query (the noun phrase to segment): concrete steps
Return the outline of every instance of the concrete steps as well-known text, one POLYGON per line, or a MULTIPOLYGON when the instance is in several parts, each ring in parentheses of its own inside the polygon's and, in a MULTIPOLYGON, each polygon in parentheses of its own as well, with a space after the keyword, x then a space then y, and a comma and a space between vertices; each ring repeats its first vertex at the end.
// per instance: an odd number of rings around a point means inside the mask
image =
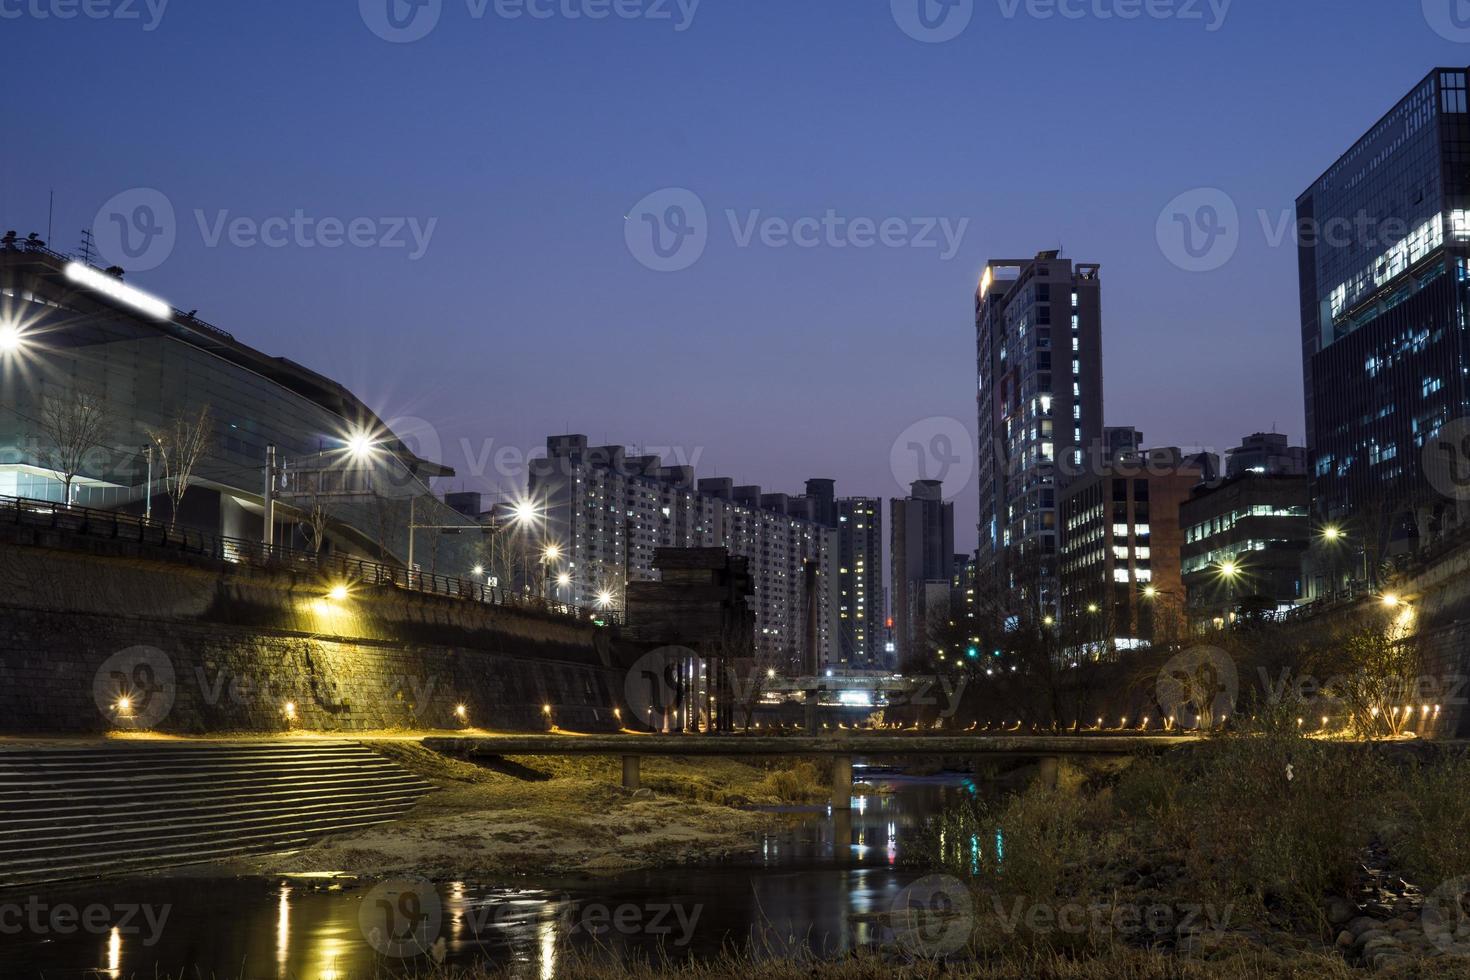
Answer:
POLYGON ((345 741, 124 742, 79 746, 0 746, 0 889, 97 876, 125 874, 248 855, 299 849, 326 835, 384 823, 400 817, 433 788, 429 783, 358 743, 345 741))

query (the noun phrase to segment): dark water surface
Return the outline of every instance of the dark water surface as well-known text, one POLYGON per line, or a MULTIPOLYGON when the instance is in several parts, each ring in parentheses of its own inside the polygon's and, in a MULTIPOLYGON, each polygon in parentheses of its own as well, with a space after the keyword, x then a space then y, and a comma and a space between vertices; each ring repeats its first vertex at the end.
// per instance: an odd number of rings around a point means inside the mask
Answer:
POLYGON ((726 948, 753 949, 759 955, 810 950, 826 956, 889 938, 880 919, 921 872, 897 867, 926 819, 977 788, 966 776, 920 778, 869 773, 865 778, 882 791, 855 800, 850 823, 825 808, 788 811, 791 827, 767 837, 757 849, 712 865, 589 877, 542 879, 512 888, 467 881, 430 884, 412 879, 336 881, 322 875, 333 869, 302 868, 300 878, 211 880, 187 876, 146 878, 0 895, 0 978, 135 978, 174 977, 326 980, 409 974, 438 962, 514 964, 519 977, 562 977, 566 954, 680 959, 713 957, 726 948))

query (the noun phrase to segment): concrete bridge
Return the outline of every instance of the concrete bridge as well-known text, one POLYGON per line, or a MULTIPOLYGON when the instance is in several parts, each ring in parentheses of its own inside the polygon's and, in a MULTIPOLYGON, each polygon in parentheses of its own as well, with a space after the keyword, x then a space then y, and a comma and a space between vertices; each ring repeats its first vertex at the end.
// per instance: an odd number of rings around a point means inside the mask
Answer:
POLYGON ((443 754, 468 758, 525 755, 593 755, 622 757, 624 788, 639 789, 641 761, 644 756, 827 757, 834 760, 831 805, 835 811, 851 808, 852 765, 854 757, 945 756, 983 756, 997 758, 1036 758, 1040 765, 1040 779, 1055 784, 1059 759, 1071 756, 1125 756, 1173 749, 1202 740, 1197 736, 1110 736, 1069 735, 1047 736, 919 736, 854 734, 845 737, 673 736, 628 734, 609 736, 547 735, 494 735, 423 738, 422 745, 443 754))

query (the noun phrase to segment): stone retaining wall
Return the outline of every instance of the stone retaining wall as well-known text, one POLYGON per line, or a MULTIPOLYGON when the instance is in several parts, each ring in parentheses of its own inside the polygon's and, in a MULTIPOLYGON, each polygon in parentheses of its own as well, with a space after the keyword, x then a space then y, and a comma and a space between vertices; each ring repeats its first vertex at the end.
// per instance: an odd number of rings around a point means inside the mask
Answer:
POLYGON ((140 558, 105 541, 79 541, 75 551, 16 541, 14 528, 0 531, 0 732, 79 733, 138 727, 173 733, 264 732, 301 728, 340 731, 401 727, 454 728, 469 724, 498 729, 545 731, 551 723, 578 730, 616 730, 625 664, 637 653, 616 642, 612 632, 584 621, 410 593, 390 587, 356 588, 342 601, 326 597, 331 585, 306 576, 198 560, 140 558))

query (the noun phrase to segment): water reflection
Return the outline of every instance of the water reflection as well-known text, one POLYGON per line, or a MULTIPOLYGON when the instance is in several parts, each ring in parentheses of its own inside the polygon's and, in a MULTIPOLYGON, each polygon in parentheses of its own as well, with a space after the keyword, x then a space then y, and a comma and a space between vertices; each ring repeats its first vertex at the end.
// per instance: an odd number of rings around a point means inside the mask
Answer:
POLYGON ((281 881, 160 878, 59 891, 44 898, 53 905, 100 903, 114 909, 142 903, 168 909, 166 925, 157 935, 118 927, 99 935, 105 969, 92 960, 99 947, 63 941, 65 937, 25 934, 0 946, 0 977, 90 978, 173 975, 325 980, 376 974, 419 974, 438 961, 462 965, 482 960, 515 965, 519 976, 554 978, 568 953, 671 960, 715 956, 728 947, 748 947, 759 956, 814 952, 825 957, 884 940, 885 918, 902 888, 920 874, 898 866, 924 820, 973 788, 955 779, 896 779, 868 776, 879 792, 855 798, 853 809, 791 808, 781 815, 787 827, 766 837, 754 851, 708 867, 630 873, 603 879, 571 878, 540 881, 537 888, 507 889, 460 881, 428 885, 420 897, 437 915, 432 945, 402 960, 383 955, 364 935, 362 912, 373 884, 306 875, 281 881))

